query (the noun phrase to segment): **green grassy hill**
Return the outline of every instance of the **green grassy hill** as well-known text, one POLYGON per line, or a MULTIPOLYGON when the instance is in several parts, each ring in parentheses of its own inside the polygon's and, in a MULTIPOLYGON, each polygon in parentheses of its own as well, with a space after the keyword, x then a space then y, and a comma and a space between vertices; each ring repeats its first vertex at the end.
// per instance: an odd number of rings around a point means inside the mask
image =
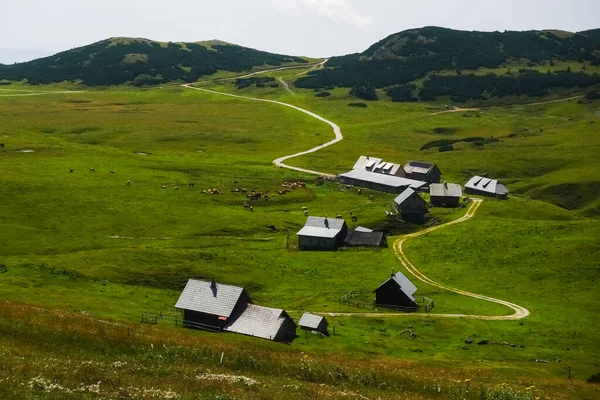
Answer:
POLYGON ((587 87, 600 83, 600 78, 597 74, 600 63, 600 29, 574 33, 550 31, 500 32, 468 32, 435 27, 426 27, 401 32, 390 36, 375 44, 364 52, 330 59, 323 70, 313 72, 296 80, 296 86, 307 88, 323 88, 335 86, 366 88, 388 88, 388 94, 396 101, 432 100, 438 97, 449 96, 455 101, 475 100, 512 95, 540 96, 554 90, 587 87), (489 70, 485 76, 473 74, 469 71, 483 68, 489 70), (447 70, 456 71, 455 76, 437 76, 447 70), (554 68, 556 63, 563 64, 564 70, 558 71, 554 68))
POLYGON ((0 65, 0 79, 15 81, 27 80, 30 84, 50 83, 66 81, 81 82, 87 85, 116 85, 126 83, 132 83, 139 86, 174 81, 192 82, 203 76, 213 74, 219 71, 229 71, 240 72, 267 65, 272 66, 293 63, 307 63, 306 59, 264 52, 231 44, 217 40, 193 43, 167 43, 135 38, 112 38, 86 46, 62 52, 52 56, 20 64, 10 65, 0 65))

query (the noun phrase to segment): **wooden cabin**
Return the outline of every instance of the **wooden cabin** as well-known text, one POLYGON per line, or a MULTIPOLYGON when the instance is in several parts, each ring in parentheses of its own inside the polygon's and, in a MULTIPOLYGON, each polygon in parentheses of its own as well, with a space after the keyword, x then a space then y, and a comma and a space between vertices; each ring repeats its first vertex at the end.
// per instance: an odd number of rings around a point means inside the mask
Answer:
POLYGON ((410 160, 404 167, 404 170, 407 178, 417 180, 424 181, 430 183, 439 183, 441 179, 442 172, 436 164, 422 161, 414 161, 410 160))
POLYGON ((301 330, 305 330, 318 332, 325 335, 328 335, 328 321, 324 317, 317 315, 309 313, 304 313, 301 318, 298 324, 301 330))
POLYGON ((246 307, 247 304, 252 302, 247 292, 243 287, 221 284, 214 281, 207 281, 190 279, 186 285, 175 306, 177 309, 181 310, 184 322, 187 326, 201 329, 216 330, 222 330, 230 320, 234 310, 246 307))
POLYGON ((299 250, 335 250, 339 247, 343 246, 348 230, 346 223, 343 219, 332 219, 309 216, 304 227, 296 233, 299 239, 299 250))
POLYGON ((418 308, 414 297, 417 287, 404 275, 400 272, 397 273, 392 274, 390 278, 380 285, 374 292, 376 296, 375 303, 378 306, 392 308, 407 308, 411 309, 418 308))
POLYGON ((465 190, 468 194, 485 196, 489 197, 493 197, 504 200, 507 199, 509 193, 506 187, 498 181, 498 180, 479 176, 475 176, 469 180, 465 186, 465 190))
POLYGON ((418 218, 423 218, 428 211, 428 206, 426 202, 418 193, 409 188, 397 196, 392 205, 401 216, 403 219, 418 218))
POLYGON ((246 308, 237 312, 225 328, 225 331, 237 333, 274 341, 290 343, 296 336, 296 325, 288 314, 284 310, 255 305, 256 304, 248 304, 246 308))
POLYGON ((460 203, 462 195, 462 189, 460 185, 451 183, 445 183, 441 184, 430 184, 430 203, 435 206, 458 207, 460 203))

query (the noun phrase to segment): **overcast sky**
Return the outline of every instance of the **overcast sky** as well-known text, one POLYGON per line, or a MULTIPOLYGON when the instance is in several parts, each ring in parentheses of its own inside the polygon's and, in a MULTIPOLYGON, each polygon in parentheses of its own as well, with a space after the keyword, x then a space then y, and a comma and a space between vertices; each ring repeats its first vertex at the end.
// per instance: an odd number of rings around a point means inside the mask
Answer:
POLYGON ((522 30, 551 28, 573 31, 600 28, 600 0, 307 0, 41 0, 20 0, 16 1, 3 1, 0 29, 0 48, 21 50, 12 54, 30 54, 22 50, 53 53, 115 36, 141 37, 164 41, 193 41, 217 39, 272 52, 319 57, 359 52, 390 34, 407 29, 431 25, 468 30, 522 30))

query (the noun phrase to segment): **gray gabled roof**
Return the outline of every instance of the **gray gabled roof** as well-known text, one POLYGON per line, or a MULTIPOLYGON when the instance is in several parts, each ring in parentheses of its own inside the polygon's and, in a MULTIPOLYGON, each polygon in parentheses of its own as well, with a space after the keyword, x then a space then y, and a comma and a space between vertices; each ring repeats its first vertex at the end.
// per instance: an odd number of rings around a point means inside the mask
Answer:
POLYGON ((289 317, 284 310, 265 307, 252 304, 248 304, 245 310, 224 328, 225 331, 233 332, 266 339, 274 340, 279 332, 285 320, 289 317))
POLYGON ((349 230, 347 235, 345 239, 345 244, 349 246, 364 247, 378 247, 382 245, 384 236, 383 232, 366 232, 354 230, 349 230))
POLYGON ((445 183, 441 184, 430 184, 430 196, 449 197, 462 197, 462 189, 460 185, 451 183, 445 183))
POLYGON ((334 238, 339 234, 345 225, 345 221, 342 219, 335 219, 309 216, 304 227, 300 231, 296 232, 298 236, 307 236, 325 238, 334 238))
POLYGON ((508 191, 505 186, 499 183, 498 180, 493 179, 479 176, 475 176, 469 180, 465 186, 465 188, 493 194, 508 194, 508 191))
POLYGON ((382 160, 380 158, 376 158, 367 156, 360 156, 353 168, 354 169, 362 169, 373 170, 375 166, 379 165, 380 164, 382 160))
POLYGON ((366 181, 392 187, 404 187, 419 188, 427 184, 424 182, 395 176, 372 172, 366 170, 354 169, 354 170, 339 175, 339 177, 344 178, 366 181))
POLYGON ((414 161, 410 160, 405 166, 404 169, 407 174, 416 173, 424 174, 428 174, 431 170, 435 168, 436 164, 428 162, 420 161, 414 161))
POLYGON ((397 205, 401 205, 407 200, 414 194, 416 194, 416 193, 413 189, 409 188, 406 188, 401 194, 396 197, 394 201, 397 205))
POLYGON ((414 294, 417 290, 417 288, 405 275, 400 272, 398 272, 383 283, 376 289, 375 288, 374 293, 391 280, 396 283, 402 292, 407 296, 413 301, 415 301, 414 294))
POLYGON ((213 315, 222 316, 229 318, 245 288, 240 287, 215 283, 214 288, 211 281, 206 281, 190 279, 187 283, 175 306, 178 309, 190 310, 213 315))
POLYGON ((308 313, 304 313, 301 318, 298 324, 300 327, 313 329, 317 329, 321 323, 325 318, 321 316, 313 314, 308 313))

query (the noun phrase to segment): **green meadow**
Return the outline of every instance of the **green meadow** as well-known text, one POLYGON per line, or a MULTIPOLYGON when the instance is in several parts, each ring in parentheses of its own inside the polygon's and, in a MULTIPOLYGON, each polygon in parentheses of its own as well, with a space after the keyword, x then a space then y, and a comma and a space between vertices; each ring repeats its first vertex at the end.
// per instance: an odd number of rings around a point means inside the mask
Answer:
MULTIPOLYGON (((313 91, 295 89, 291 83, 301 71, 291 70, 270 74, 289 83, 293 95, 281 87, 236 89, 229 81, 204 86, 225 92, 288 102, 319 114, 341 126, 345 140, 313 154, 289 160, 287 164, 330 173, 347 172, 361 154, 403 163, 410 159, 436 161, 448 181, 464 184, 471 175, 485 173, 501 179, 512 193, 524 195, 505 201, 485 200, 473 219, 405 242, 405 253, 425 275, 444 284, 513 302, 531 310, 531 316, 521 321, 488 321, 396 315, 373 317, 328 316, 337 335, 324 339, 302 333, 289 347, 226 334, 220 335, 184 330, 164 323, 152 328, 138 324, 143 311, 177 316, 173 307, 188 277, 198 277, 245 286, 257 304, 285 308, 296 319, 305 311, 332 313, 369 311, 340 304, 339 297, 351 290, 372 290, 395 270, 403 270, 391 247, 399 235, 424 228, 385 216, 394 195, 368 191, 344 190, 334 181, 318 186, 315 177, 273 166, 272 159, 314 147, 334 137, 329 126, 289 108, 170 86, 142 89, 119 87, 20 97, 0 97, 0 199, 0 264, 7 264, 7 273, 1 273, 0 366, 18 372, 13 387, 43 373, 45 360, 56 359, 60 349, 79 361, 99 356, 107 365, 118 360, 151 365, 140 376, 154 376, 162 389, 169 387, 158 367, 168 363, 173 373, 179 356, 186 366, 196 360, 206 368, 233 373, 254 370, 241 361, 246 356, 284 372, 280 378, 266 366, 254 372, 281 385, 307 385, 301 395, 325 396, 317 387, 319 383, 383 398, 395 398, 379 383, 405 379, 413 398, 447 398, 458 389, 452 380, 468 378, 483 387, 507 382, 521 390, 535 383, 541 396, 594 398, 599 389, 584 381, 600 370, 600 336, 594 322, 599 311, 598 300, 600 190, 597 127, 600 122, 600 103, 579 100, 533 105, 536 99, 514 99, 518 105, 481 107, 477 110, 445 113, 444 103, 393 103, 384 97, 365 108, 349 107, 348 89, 334 89, 328 98, 316 98, 313 91), (389 247, 375 250, 353 249, 330 252, 298 252, 295 234, 305 221, 302 206, 312 215, 343 216, 352 228, 361 225, 388 232, 389 247), (441 395, 413 375, 387 375, 369 363, 379 360, 409 363, 424 374, 445 376, 441 395), (355 364, 357 369, 375 374, 377 382, 331 381, 333 359, 355 364), (94 326, 104 319, 141 333, 136 339, 82 332, 84 323, 94 326), (219 349, 251 349, 233 364, 216 365, 219 349), (254 212, 244 209, 245 196, 232 188, 270 192, 269 200, 252 201, 254 212), (167 347, 180 346, 182 354, 160 352, 161 360, 140 350, 163 339, 167 347), (48 335, 28 334, 40 343, 33 347, 18 339, 30 326, 48 335), (285 181, 305 181, 308 186, 279 195, 285 181), (315 359, 314 376, 298 358, 301 352, 315 359), (71 323, 46 322, 44 316, 62 312, 71 323), (31 314, 43 307, 41 316, 19 320, 19 306, 31 314), (453 140, 453 151, 440 152, 436 141, 453 140), (298 364, 299 372, 279 365, 278 357, 298 364), (129 348, 120 356, 104 347, 129 348), (572 366, 573 387, 566 379, 568 366, 572 366), (80 313, 93 316, 88 323, 80 319, 80 313), (19 357, 25 357, 27 368, 19 368, 19 357), (222 194, 202 193, 209 189, 220 189, 222 194), (204 348, 197 360, 189 355, 204 348), (68 343, 82 343, 78 351, 68 343), (359 219, 351 223, 350 211, 359 219)), ((419 295, 435 299, 435 312, 506 316, 512 311, 502 306, 446 292, 415 280, 419 295)), ((207 398, 285 398, 278 391, 251 394, 243 387, 216 387, 206 389, 207 398)), ((465 211, 433 208, 426 225, 443 223, 461 217, 465 211)), ((13 84, 5 89, 45 91, 65 90, 59 85, 32 88, 13 84)), ((15 398, 29 398, 25 391, 2 389, 15 398)), ((194 385, 175 389, 180 393, 192 393, 199 388, 194 385)), ((99 366, 89 374, 104 374, 99 366)), ((67 372, 55 379, 65 383, 67 372)))

